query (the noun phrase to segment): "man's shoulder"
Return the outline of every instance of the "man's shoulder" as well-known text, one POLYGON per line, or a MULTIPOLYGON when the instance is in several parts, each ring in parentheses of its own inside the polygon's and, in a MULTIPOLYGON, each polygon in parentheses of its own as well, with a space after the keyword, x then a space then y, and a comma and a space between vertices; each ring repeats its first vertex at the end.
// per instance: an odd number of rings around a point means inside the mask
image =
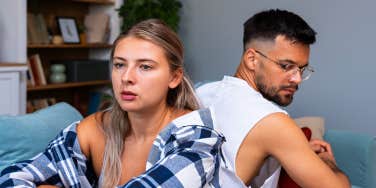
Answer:
POLYGON ((257 122, 254 128, 250 132, 254 136, 258 134, 262 137, 264 141, 267 141, 278 140, 278 138, 282 138, 291 137, 297 133, 297 132, 301 133, 300 129, 295 123, 293 119, 286 114, 279 112, 275 112, 277 113, 272 113, 264 117, 257 122))
POLYGON ((250 99, 253 95, 258 94, 255 90, 248 85, 244 80, 237 78, 229 76, 224 76, 223 80, 218 81, 208 82, 202 84, 198 87, 196 87, 196 92, 203 106, 209 106, 213 105, 217 101, 221 101, 224 99, 231 99, 234 104, 238 102, 234 100, 246 100, 250 99))
POLYGON ((248 85, 240 84, 233 84, 223 83, 221 80, 216 82, 210 83, 203 85, 196 90, 197 94, 202 106, 206 107, 213 106, 217 109, 218 108, 227 108, 225 111, 239 109, 235 111, 241 110, 245 110, 245 113, 249 112, 253 113, 262 112, 271 112, 275 111, 287 113, 281 107, 274 103, 269 100, 265 99, 260 93, 256 91, 248 85))
POLYGON ((221 88, 226 88, 230 86, 235 84, 236 85, 243 82, 244 85, 245 81, 241 79, 234 77, 225 75, 222 80, 217 80, 211 81, 207 80, 199 82, 195 84, 196 91, 200 92, 204 92, 211 91, 211 89, 216 88, 219 86, 221 86, 221 88))
POLYGON ((195 85, 196 90, 195 88, 197 94, 200 95, 205 94, 211 91, 216 88, 217 88, 221 81, 217 81, 219 80, 215 81, 208 81, 200 82, 196 84, 195 85))

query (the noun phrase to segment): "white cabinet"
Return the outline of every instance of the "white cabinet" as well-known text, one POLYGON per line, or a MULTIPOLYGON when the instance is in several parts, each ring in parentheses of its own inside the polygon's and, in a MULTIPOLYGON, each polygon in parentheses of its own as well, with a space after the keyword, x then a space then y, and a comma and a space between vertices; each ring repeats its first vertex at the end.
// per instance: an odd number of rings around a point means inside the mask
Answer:
POLYGON ((25 114, 26 110, 26 79, 27 81, 26 75, 27 65, 0 65, 0 115, 18 115, 25 114))

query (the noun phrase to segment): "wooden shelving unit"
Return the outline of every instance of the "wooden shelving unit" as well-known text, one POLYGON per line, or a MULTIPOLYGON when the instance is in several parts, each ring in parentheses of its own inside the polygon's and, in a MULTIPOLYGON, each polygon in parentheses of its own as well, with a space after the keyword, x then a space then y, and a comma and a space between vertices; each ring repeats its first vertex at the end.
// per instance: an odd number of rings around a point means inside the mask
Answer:
POLYGON ((35 91, 50 90, 62 89, 69 88, 81 87, 92 86, 101 86, 108 85, 112 82, 108 80, 97 80, 97 81, 79 82, 64 83, 58 84, 51 84, 40 86, 28 87, 27 90, 29 92, 35 91))
POLYGON ((73 0, 71 1, 78 2, 86 3, 99 4, 104 4, 111 5, 115 4, 113 0, 73 0))
MULTIPOLYGON (((29 44, 27 46, 27 52, 29 57, 34 54, 39 54, 47 81, 47 85, 27 87, 27 100, 35 100, 49 98, 55 98, 57 102, 62 101, 69 103, 75 107, 85 116, 85 110, 89 102, 90 92, 100 88, 106 87, 108 88, 111 84, 110 80, 98 80, 79 82, 72 82, 57 84, 48 83, 50 65, 55 62, 61 61, 80 60, 88 60, 89 59, 90 50, 94 49, 99 50, 110 50, 112 44, 100 43, 63 44, 58 45, 52 44, 29 44)), ((101 6, 112 6, 115 4, 114 0, 61 0, 57 1, 51 0, 27 0, 28 6, 27 11, 34 14, 39 13, 43 15, 50 32, 54 35, 58 34, 58 31, 56 23, 56 17, 70 17, 75 19, 77 25, 82 25, 87 14, 92 6, 97 7, 98 5, 101 11, 101 6)))
POLYGON ((50 48, 110 48, 113 46, 110 44, 105 44, 93 43, 91 44, 63 44, 59 45, 49 44, 30 44, 28 45, 28 49, 33 49, 50 48))

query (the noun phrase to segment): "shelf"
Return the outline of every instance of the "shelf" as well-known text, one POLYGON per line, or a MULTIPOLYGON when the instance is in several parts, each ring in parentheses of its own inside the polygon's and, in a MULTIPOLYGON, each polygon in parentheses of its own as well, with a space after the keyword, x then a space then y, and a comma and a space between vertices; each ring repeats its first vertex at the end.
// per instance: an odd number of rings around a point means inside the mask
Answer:
POLYGON ((41 86, 37 86, 29 87, 27 89, 28 92, 35 91, 49 90, 60 89, 68 88, 81 87, 89 86, 102 85, 106 85, 111 83, 111 81, 109 80, 100 80, 98 81, 78 82, 65 83, 59 84, 50 84, 41 86))
POLYGON ((27 65, 23 63, 22 64, 20 63, 0 63, 0 72, 19 72, 26 71, 27 69, 27 65))
POLYGON ((0 68, 3 67, 22 67, 26 66, 26 63, 14 63, 4 62, 0 62, 0 68))
POLYGON ((110 48, 113 46, 110 44, 105 44, 93 43, 89 44, 90 43, 86 44, 63 44, 59 45, 49 44, 28 44, 28 49, 34 49, 49 48, 53 49, 54 48, 110 48))
POLYGON ((114 3, 114 1, 112 0, 73 0, 71 1, 78 2, 87 3, 100 4, 104 4, 113 5, 114 3))

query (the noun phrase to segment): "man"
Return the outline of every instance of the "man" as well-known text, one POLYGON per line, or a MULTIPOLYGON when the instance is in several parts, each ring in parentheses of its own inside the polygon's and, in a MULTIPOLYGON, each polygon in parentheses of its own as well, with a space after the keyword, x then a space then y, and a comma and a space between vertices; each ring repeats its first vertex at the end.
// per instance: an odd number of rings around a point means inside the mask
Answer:
POLYGON ((223 146, 224 159, 221 164, 220 177, 223 187, 243 187, 251 185, 255 187, 277 187, 280 169, 279 164, 283 167, 292 179, 302 187, 349 187, 349 182, 346 176, 337 168, 329 145, 323 141, 315 141, 310 144, 304 136, 302 132, 284 110, 277 106, 286 106, 291 103, 300 83, 309 78, 314 69, 308 63, 311 44, 315 42, 315 32, 303 19, 291 12, 280 10, 271 10, 258 13, 245 22, 243 43, 244 47, 242 58, 234 77, 225 76, 223 80, 203 85, 196 90, 204 106, 209 106, 214 109, 214 126, 223 133, 227 141, 223 146), (272 164, 277 160, 277 166, 272 164))

